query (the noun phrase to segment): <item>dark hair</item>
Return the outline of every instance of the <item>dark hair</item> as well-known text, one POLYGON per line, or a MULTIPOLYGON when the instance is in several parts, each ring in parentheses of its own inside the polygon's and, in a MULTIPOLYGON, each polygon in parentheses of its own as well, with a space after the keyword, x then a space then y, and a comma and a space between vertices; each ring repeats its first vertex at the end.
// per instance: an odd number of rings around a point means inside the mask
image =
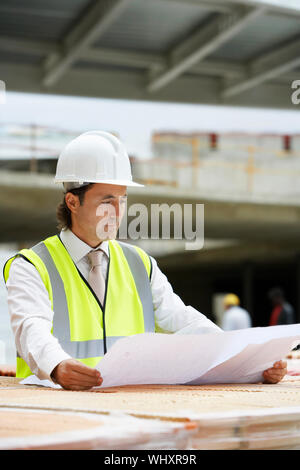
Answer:
POLYGON ((56 211, 56 216, 58 223, 57 228, 60 230, 68 228, 71 228, 72 225, 71 212, 66 203, 65 198, 66 194, 69 192, 79 197, 80 206, 84 201, 85 194, 95 183, 91 183, 87 185, 79 188, 71 189, 65 192, 63 196, 63 201, 58 204, 56 211))

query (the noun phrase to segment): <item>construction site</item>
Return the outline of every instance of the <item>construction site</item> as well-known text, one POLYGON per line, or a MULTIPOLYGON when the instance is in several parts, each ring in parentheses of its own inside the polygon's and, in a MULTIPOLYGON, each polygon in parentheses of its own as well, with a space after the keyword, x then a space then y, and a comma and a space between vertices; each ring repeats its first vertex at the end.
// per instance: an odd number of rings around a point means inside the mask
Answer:
POLYGON ((300 450, 300 3, 296 0, 70 0, 43 1, 0 0, 0 265, 4 275, 0 284, 0 450, 113 450, 166 451, 182 459, 175 462, 193 464, 199 450, 300 450), (74 99, 75 107, 85 98, 99 107, 93 129, 83 111, 78 126, 70 124, 67 100, 52 123, 42 104, 36 116, 29 108, 27 122, 20 95, 51 99, 74 99), (146 105, 173 107, 163 126, 160 119, 151 123, 148 154, 124 138, 126 121, 138 120, 139 130, 150 112, 146 105), (216 123, 224 109, 236 114, 251 110, 256 126, 223 125, 192 121, 183 106, 211 107, 216 123), (105 238, 99 236, 99 206, 118 203, 118 235, 105 238), (104 120, 102 100, 116 100, 122 120, 104 120), (279 125, 264 122, 262 113, 277 113, 279 125), (58 207, 64 194, 65 226, 61 228, 58 207), (168 214, 168 224, 161 218, 154 219, 154 208, 168 214), (182 114, 182 129, 174 122, 172 113, 182 114), (133 111, 136 102, 145 107, 136 117, 133 111), (241 316, 229 326, 229 311, 241 316), (119 206, 126 197, 126 218, 119 206), (93 255, 101 250, 101 261, 93 262, 93 255))

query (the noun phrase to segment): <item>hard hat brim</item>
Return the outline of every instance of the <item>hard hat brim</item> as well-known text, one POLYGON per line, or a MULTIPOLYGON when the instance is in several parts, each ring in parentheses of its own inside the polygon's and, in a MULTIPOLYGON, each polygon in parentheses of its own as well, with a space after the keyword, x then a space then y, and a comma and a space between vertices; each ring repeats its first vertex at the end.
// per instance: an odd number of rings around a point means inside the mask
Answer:
MULTIPOLYGON (((130 180, 111 180, 107 179, 109 180, 99 180, 89 181, 89 183, 108 184, 113 185, 117 185, 131 187, 144 187, 144 185, 130 180)), ((62 183, 75 182, 74 180, 70 180, 62 179, 58 178, 60 179, 55 179, 54 182, 55 184, 62 183)))

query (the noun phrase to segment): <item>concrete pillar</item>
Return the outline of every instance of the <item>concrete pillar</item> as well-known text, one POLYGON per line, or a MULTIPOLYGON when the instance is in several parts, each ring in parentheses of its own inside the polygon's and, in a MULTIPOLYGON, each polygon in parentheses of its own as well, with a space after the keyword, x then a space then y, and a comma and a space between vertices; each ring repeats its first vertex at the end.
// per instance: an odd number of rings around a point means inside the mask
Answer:
POLYGON ((33 173, 37 173, 38 168, 36 156, 36 125, 32 124, 31 127, 30 145, 31 149, 30 169, 30 172, 33 173))
POLYGON ((254 267, 252 263, 246 263, 243 267, 243 305, 242 305, 250 314, 253 321, 253 294, 254 296, 253 289, 253 281, 254 267))
POLYGON ((300 323, 300 253, 298 253, 296 257, 296 303, 295 307, 296 321, 298 323, 300 323))

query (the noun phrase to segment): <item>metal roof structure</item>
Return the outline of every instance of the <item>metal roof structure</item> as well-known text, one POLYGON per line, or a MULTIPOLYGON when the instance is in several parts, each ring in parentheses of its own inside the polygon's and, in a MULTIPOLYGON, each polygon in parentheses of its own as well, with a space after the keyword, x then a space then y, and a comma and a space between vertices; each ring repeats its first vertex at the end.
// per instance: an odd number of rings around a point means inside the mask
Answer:
POLYGON ((300 0, 69 0, 0 0, 0 79, 5 82, 7 91, 16 91, 97 97, 159 101, 269 107, 299 109, 291 100, 293 80, 300 80, 300 0))

